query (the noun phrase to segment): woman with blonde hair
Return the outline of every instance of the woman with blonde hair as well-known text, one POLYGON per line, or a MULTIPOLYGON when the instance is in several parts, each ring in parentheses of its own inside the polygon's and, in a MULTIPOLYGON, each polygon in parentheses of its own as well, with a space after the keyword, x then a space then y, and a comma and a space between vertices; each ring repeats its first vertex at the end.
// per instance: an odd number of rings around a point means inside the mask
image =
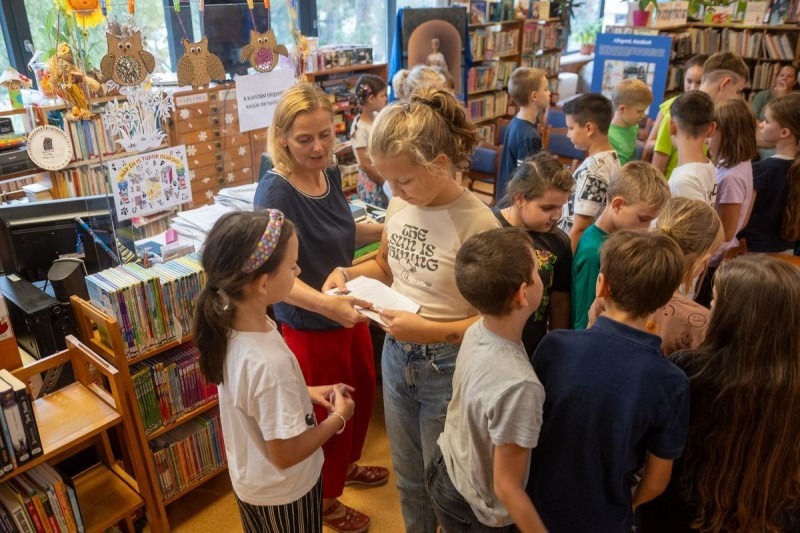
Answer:
POLYGON ((746 255, 722 263, 715 275, 714 302, 707 334, 703 343, 695 349, 675 353, 669 358, 686 373, 690 381, 691 407, 687 442, 682 459, 676 465, 668 488, 661 496, 639 508, 642 533, 698 531, 718 533, 795 532, 800 530, 800 376, 800 268, 767 256, 746 255))
MULTIPOLYGON (((330 296, 319 291, 332 268, 351 265, 356 246, 380 240, 383 225, 355 223, 342 189, 341 175, 333 158, 334 132, 334 112, 327 95, 315 85, 304 83, 287 89, 278 103, 269 133, 269 152, 275 166, 260 182, 255 195, 255 205, 259 208, 277 209, 294 221, 301 236, 297 265, 299 275, 288 297, 273 308, 286 342, 299 361, 304 377, 310 387, 330 383, 346 383, 354 387, 353 397, 359 407, 341 434, 327 441, 323 448, 325 459, 323 466, 323 523, 339 532, 361 532, 369 529, 369 517, 339 502, 345 484, 378 485, 386 482, 389 473, 385 468, 357 466, 366 436, 375 396, 375 372, 371 339, 365 318, 354 309, 355 305, 370 307, 370 303, 347 296, 330 296)), ((327 413, 318 407, 316 419, 324 419, 327 413)))
POLYGON ((390 309, 380 311, 387 333, 382 356, 383 395, 387 429, 406 530, 415 533, 436 533, 435 514, 423 480, 424 469, 432 462, 437 440, 443 429, 447 406, 452 394, 452 378, 459 346, 467 328, 479 318, 477 312, 460 294, 455 281, 455 259, 461 245, 471 236, 499 226, 491 210, 473 194, 454 179, 456 171, 468 164, 470 155, 479 142, 477 129, 453 95, 442 89, 426 88, 413 93, 409 103, 388 106, 376 117, 369 145, 369 153, 375 167, 390 185, 394 196, 387 209, 386 226, 378 255, 374 260, 332 272, 323 288, 344 288, 347 280, 363 275, 383 282, 422 306, 417 314, 390 309))

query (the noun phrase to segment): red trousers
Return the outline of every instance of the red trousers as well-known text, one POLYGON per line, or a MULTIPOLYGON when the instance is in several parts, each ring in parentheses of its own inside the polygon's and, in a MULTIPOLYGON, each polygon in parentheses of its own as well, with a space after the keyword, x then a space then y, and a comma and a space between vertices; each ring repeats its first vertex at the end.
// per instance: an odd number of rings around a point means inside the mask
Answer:
MULTIPOLYGON (((356 388, 352 394, 355 404, 354 414, 342 434, 331 437, 322 447, 325 458, 322 471, 323 487, 323 498, 336 498, 342 495, 348 466, 360 459, 373 409, 376 387, 376 379, 371 338, 367 324, 361 323, 354 327, 319 331, 295 330, 283 324, 282 330, 285 341, 296 357, 308 386, 317 386, 344 383, 356 388)), ((315 406, 317 420, 324 420, 329 415, 323 407, 315 406)))

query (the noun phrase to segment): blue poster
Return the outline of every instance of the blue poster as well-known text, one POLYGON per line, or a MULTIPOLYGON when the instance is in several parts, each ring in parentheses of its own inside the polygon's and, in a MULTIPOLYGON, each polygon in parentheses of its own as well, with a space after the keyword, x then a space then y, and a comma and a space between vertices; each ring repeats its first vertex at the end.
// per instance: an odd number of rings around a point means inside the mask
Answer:
POLYGON ((659 110, 659 105, 663 102, 672 45, 672 38, 668 36, 660 36, 625 34, 612 34, 602 33, 597 35, 592 83, 592 91, 601 93, 611 99, 613 88, 624 78, 638 78, 647 84, 653 92, 653 103, 648 110, 648 117, 655 119, 659 110))

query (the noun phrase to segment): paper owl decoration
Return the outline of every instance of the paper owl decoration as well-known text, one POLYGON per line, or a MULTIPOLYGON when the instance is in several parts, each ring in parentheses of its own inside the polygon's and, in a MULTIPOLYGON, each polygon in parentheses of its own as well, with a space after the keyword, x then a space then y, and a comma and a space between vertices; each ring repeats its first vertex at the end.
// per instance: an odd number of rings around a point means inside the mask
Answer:
POLYGON ((260 33, 250 30, 250 43, 242 48, 241 55, 241 61, 248 61, 255 70, 259 72, 270 72, 278 65, 278 54, 288 57, 288 49, 283 45, 278 45, 272 29, 264 33, 260 33))
POLYGON ((226 76, 225 69, 222 62, 218 56, 208 51, 208 40, 205 36, 200 42, 191 42, 184 38, 182 42, 186 53, 178 60, 177 71, 178 82, 180 86, 190 85, 195 89, 207 87, 211 81, 223 81, 226 76))
POLYGON ((137 31, 124 39, 107 32, 108 53, 101 60, 101 70, 104 76, 121 86, 131 86, 141 84, 155 67, 155 57, 150 53, 142 48, 141 32, 137 31))

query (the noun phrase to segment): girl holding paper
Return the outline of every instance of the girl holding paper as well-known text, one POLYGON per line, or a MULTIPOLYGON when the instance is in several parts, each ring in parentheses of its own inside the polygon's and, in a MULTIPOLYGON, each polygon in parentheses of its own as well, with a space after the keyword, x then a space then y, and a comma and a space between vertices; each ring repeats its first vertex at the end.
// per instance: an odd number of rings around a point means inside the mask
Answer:
POLYGON ((454 179, 457 170, 468 165, 470 154, 480 141, 476 128, 456 99, 446 90, 427 88, 418 91, 410 97, 410 102, 389 106, 376 117, 368 149, 375 168, 390 185, 393 193, 386 216, 386 226, 377 258, 353 267, 333 270, 322 288, 344 290, 346 281, 362 275, 382 281, 421 306, 418 314, 405 311, 385 310, 381 312, 387 333, 382 356, 382 370, 386 423, 394 469, 397 475, 406 530, 415 533, 435 533, 436 521, 431 502, 424 485, 423 471, 432 459, 438 437, 443 430, 445 414, 452 392, 452 377, 459 345, 467 328, 478 319, 477 311, 466 302, 456 287, 454 265, 459 248, 470 236, 498 227, 499 223, 489 208, 454 179))
MULTIPOLYGON (((377 224, 356 224, 342 190, 341 176, 333 158, 334 132, 334 110, 326 94, 313 84, 303 83, 292 87, 285 92, 278 103, 269 133, 269 153, 276 167, 260 180, 255 197, 256 208, 278 209, 295 222, 301 238, 297 263, 301 272, 287 299, 273 307, 285 340, 297 358, 308 386, 347 382, 356 389, 351 394, 359 407, 344 433, 328 440, 323 447, 325 458, 323 469, 323 523, 339 532, 362 532, 369 528, 369 517, 339 502, 345 484, 378 485, 386 482, 389 472, 384 468, 358 465, 371 416, 375 392, 375 372, 372 345, 366 318, 354 309, 354 305, 369 307, 370 303, 348 296, 325 295, 319 291, 328 273, 337 266, 351 265, 355 246, 378 241, 383 227, 377 224)), ((321 420, 327 414, 319 408, 316 417, 321 420)))

